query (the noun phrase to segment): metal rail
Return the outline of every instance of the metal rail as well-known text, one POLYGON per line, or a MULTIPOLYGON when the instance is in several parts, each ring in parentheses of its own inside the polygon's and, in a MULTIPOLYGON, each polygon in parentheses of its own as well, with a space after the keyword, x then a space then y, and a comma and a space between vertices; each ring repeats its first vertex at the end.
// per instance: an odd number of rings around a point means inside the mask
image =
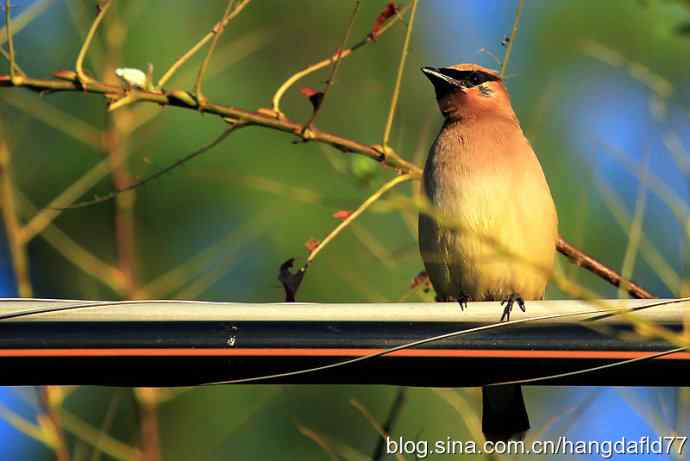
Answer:
POLYGON ((282 304, 215 303, 190 301, 140 301, 118 302, 22 299, 0 299, 0 385, 58 384, 89 384, 143 386, 191 385, 277 375, 259 382, 388 384, 430 386, 470 386, 555 375, 636 359, 634 363, 546 380, 538 384, 599 385, 690 385, 690 352, 683 351, 644 360, 679 346, 662 339, 640 336, 631 321, 660 326, 672 333, 682 332, 683 319, 690 308, 689 300, 528 301, 527 312, 514 311, 511 322, 498 323, 502 309, 498 303, 471 303, 464 312, 454 303, 349 304, 282 304), (326 365, 330 368, 296 375, 292 372, 326 365), (406 344, 440 336, 444 338, 405 348, 406 344))

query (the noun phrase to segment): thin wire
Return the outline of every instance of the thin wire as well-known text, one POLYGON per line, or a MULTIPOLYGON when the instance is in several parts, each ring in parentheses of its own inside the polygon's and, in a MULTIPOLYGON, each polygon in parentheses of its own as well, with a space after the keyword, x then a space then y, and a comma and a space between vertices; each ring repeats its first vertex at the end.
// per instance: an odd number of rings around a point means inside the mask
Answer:
POLYGON ((683 346, 677 348, 655 353, 641 357, 634 358, 612 363, 584 369, 533 378, 495 383, 488 384, 487 386, 494 386, 509 385, 526 384, 544 381, 587 373, 615 367, 656 358, 687 350, 689 346, 683 346))
MULTIPOLYGON (((496 323, 464 330, 455 331, 415 341, 373 353, 358 357, 321 366, 288 372, 224 381, 204 383, 207 385, 236 384, 254 382, 302 375, 349 365, 389 354, 394 352, 453 337, 456 337, 478 332, 500 328, 506 326, 524 323, 532 321, 571 317, 592 314, 601 314, 600 310, 595 311, 588 311, 576 313, 554 314, 496 323)), ((652 304, 644 307, 655 307, 660 305, 673 304, 682 300, 671 300, 652 304)), ((620 309, 619 313, 629 312, 632 309, 620 309)))

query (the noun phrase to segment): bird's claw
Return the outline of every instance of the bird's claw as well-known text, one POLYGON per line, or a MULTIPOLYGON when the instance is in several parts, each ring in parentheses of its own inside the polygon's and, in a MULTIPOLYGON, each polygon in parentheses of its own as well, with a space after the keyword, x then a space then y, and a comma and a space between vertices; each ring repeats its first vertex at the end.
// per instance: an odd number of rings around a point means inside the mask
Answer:
POLYGON ((457 302, 462 312, 468 307, 469 297, 463 295, 458 297, 448 296, 441 296, 437 295, 435 299, 437 303, 438 302, 457 302))
POLYGON ((512 311, 514 304, 516 303, 522 312, 526 312, 526 309, 524 300, 519 294, 513 293, 501 302, 501 306, 505 306, 500 321, 510 321, 510 315, 512 311))
POLYGON ((468 307, 468 304, 469 298, 465 296, 461 296, 455 301, 457 301, 462 312, 463 311, 468 307))

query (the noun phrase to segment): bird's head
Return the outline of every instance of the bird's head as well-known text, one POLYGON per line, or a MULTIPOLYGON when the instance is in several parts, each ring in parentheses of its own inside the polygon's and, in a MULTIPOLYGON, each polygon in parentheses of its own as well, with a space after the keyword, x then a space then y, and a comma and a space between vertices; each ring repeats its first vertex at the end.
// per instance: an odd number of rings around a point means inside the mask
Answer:
POLYGON ((501 115, 514 117, 508 93, 499 74, 494 70, 475 64, 458 64, 453 66, 441 67, 422 67, 422 71, 434 86, 439 107, 444 116, 449 120, 459 120, 473 118, 483 114, 490 115, 501 115))

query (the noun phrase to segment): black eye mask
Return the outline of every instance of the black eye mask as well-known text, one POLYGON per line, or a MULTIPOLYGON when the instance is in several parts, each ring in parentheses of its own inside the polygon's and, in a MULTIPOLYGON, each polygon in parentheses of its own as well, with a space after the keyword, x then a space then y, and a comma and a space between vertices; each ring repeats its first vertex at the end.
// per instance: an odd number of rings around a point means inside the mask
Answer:
POLYGON ((498 81, 499 78, 491 74, 480 71, 463 71, 450 68, 440 68, 439 72, 451 78, 457 82, 459 86, 466 88, 471 88, 482 84, 489 81, 498 81))

